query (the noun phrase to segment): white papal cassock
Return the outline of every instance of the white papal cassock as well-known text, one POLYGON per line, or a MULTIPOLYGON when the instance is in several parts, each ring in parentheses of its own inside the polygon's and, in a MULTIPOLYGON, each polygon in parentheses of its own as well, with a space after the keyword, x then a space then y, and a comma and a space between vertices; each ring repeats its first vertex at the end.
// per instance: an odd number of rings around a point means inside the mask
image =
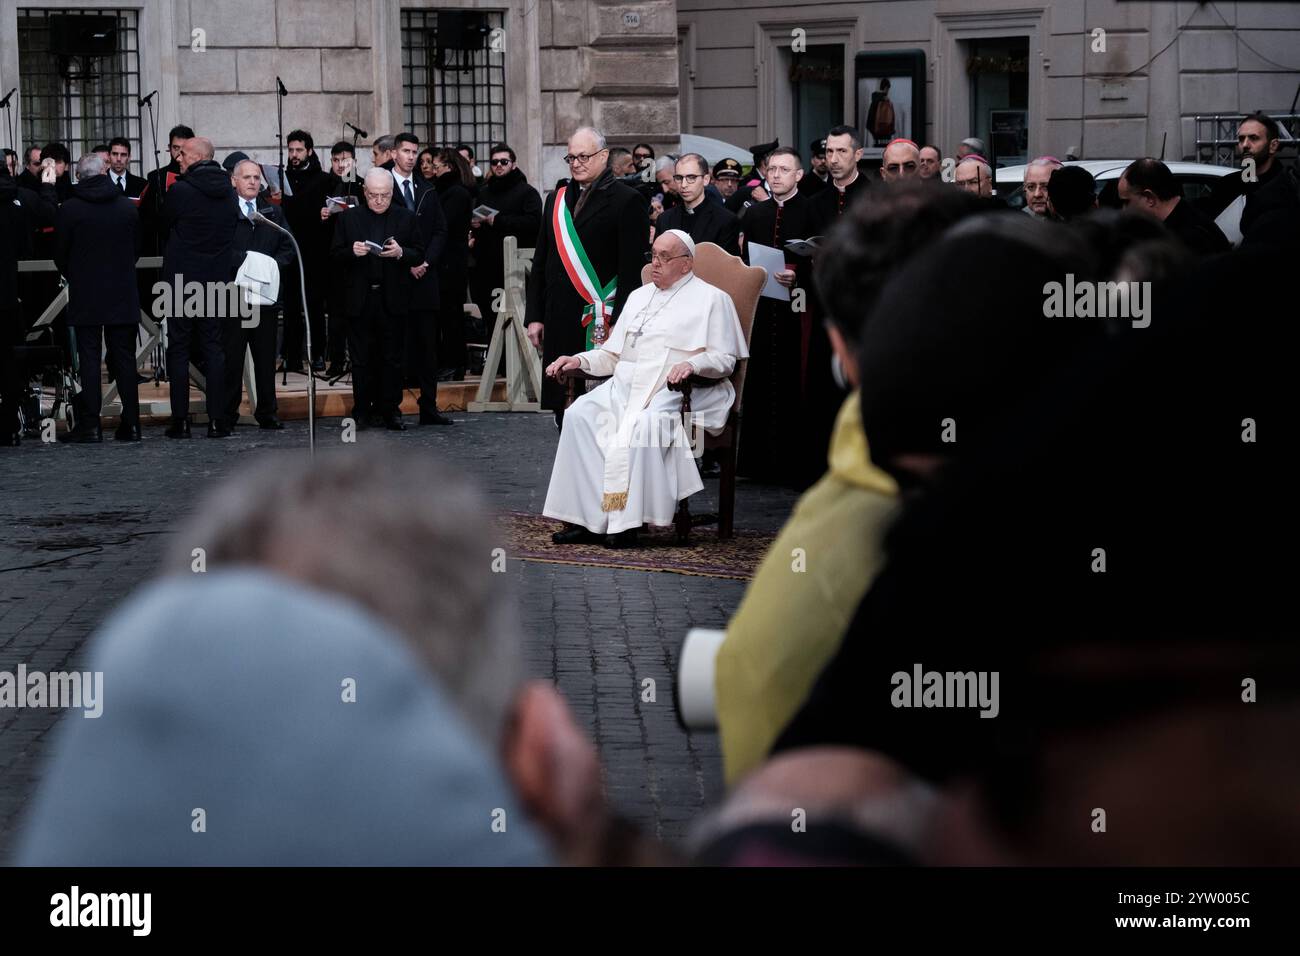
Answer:
POLYGON ((605 345, 578 356, 583 372, 612 378, 577 399, 565 415, 543 515, 580 525, 598 534, 613 534, 646 524, 670 526, 679 501, 703 489, 690 438, 701 429, 717 434, 725 425, 735 394, 730 381, 692 391, 692 430, 681 429, 681 394, 666 388, 667 373, 677 362, 689 362, 698 376, 729 378, 737 360, 749 356, 733 301, 726 293, 690 273, 665 291, 650 283, 632 292, 605 345))

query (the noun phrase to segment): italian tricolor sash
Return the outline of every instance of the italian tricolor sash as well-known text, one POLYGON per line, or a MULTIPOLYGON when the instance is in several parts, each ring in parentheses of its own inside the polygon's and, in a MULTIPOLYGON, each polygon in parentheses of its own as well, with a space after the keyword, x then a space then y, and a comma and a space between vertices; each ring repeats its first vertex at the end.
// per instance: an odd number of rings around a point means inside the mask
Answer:
POLYGON ((582 326, 587 329, 587 346, 591 348, 591 325, 593 318, 599 326, 608 326, 607 317, 616 293, 617 274, 603 286, 586 253, 565 200, 568 185, 559 187, 555 197, 553 212, 553 228, 560 259, 574 288, 587 304, 582 313, 582 326))

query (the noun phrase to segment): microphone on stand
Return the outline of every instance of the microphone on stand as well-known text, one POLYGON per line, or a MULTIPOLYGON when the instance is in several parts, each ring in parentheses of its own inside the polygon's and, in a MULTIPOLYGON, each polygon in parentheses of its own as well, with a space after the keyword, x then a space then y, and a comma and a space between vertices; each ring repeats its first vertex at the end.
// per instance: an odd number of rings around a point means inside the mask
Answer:
POLYGON ((255 222, 271 226, 289 238, 294 248, 300 276, 299 290, 302 297, 303 318, 305 329, 305 342, 308 360, 308 410, 309 432, 309 453, 313 458, 315 449, 314 434, 314 415, 316 399, 315 375, 311 370, 310 361, 312 354, 311 332, 305 288, 305 279, 302 254, 297 241, 290 230, 283 227, 254 208, 251 219, 255 222))
POLYGON ((3 100, 0 100, 0 109, 8 108, 13 94, 18 90, 15 86, 9 93, 4 96, 3 100))
POLYGON ((352 130, 358 137, 364 139, 368 137, 368 132, 358 128, 349 122, 345 122, 345 126, 352 130))
POLYGON ((276 80, 279 96, 287 96, 288 92, 284 84, 279 76, 277 76, 276 80))
POLYGON ((158 89, 145 96, 138 100, 138 108, 141 108, 152 100, 157 93, 158 89))

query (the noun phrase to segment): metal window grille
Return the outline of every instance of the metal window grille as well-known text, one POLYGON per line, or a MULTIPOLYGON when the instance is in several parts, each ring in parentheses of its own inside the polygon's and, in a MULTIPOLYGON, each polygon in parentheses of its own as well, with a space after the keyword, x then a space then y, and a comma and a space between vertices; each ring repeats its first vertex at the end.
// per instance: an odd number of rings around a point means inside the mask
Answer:
MULTIPOLYGON (((506 127, 504 63, 504 45, 500 43, 501 35, 485 36, 482 49, 439 49, 437 38, 439 10, 402 10, 401 15, 403 96, 406 129, 418 136, 422 143, 451 147, 464 143, 472 147, 477 161, 485 160, 491 145, 504 140, 506 127)), ((504 13, 499 11, 463 11, 468 15, 483 16, 489 31, 503 30, 504 13)))
MULTIPOLYGON (((1194 116, 1196 160, 1205 163, 1227 166, 1240 166, 1240 159, 1237 154, 1237 131, 1246 114, 1198 114, 1194 116)), ((1280 126, 1280 142, 1279 155, 1285 158, 1293 157, 1300 153, 1300 113, 1268 113, 1280 126)))
POLYGON ((17 12, 17 30, 22 108, 22 139, 25 146, 42 146, 50 142, 63 142, 75 159, 118 135, 129 140, 132 147, 131 170, 143 176, 140 116, 135 106, 140 95, 140 58, 138 28, 138 11, 100 8, 42 9, 20 8, 17 12), (50 16, 87 15, 116 18, 116 54, 93 57, 55 57, 51 52, 50 16))

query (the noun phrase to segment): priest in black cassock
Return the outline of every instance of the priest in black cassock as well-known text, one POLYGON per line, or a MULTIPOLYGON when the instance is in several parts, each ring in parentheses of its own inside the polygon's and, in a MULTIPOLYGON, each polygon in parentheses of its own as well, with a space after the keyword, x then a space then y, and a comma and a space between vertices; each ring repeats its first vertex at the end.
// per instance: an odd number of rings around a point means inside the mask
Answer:
POLYGON ((822 224, 819 231, 824 233, 832 227, 840 215, 869 188, 869 180, 859 169, 858 164, 863 152, 858 133, 853 127, 842 125, 833 128, 826 137, 825 156, 826 166, 830 176, 829 188, 820 189, 815 198, 818 218, 822 224))
MULTIPOLYGON (((825 338, 812 314, 812 258, 785 251, 786 264, 793 267, 778 275, 776 280, 793 291, 791 302, 762 296, 755 316, 743 397, 744 419, 738 470, 741 475, 757 479, 801 486, 811 466, 804 460, 807 407, 805 396, 809 374, 817 374, 807 363, 808 346, 816 331, 825 338)), ((797 188, 804 174, 798 153, 789 148, 778 148, 767 157, 767 181, 772 198, 747 208, 742 226, 747 256, 753 243, 783 250, 787 241, 815 236, 817 223, 813 202, 797 188)), ((824 470, 826 442, 818 458, 824 470)))
MULTIPOLYGON (((574 355, 590 347, 590 329, 617 321, 629 294, 642 285, 640 273, 648 258, 650 223, 645 203, 637 191, 616 179, 608 165, 608 151, 603 133, 585 126, 570 136, 566 158, 572 175, 546 197, 527 293, 527 335, 535 347, 543 348, 544 366, 563 355, 574 355), (562 195, 564 206, 557 217, 557 197, 562 195)), ((549 377, 543 382, 542 407, 555 411, 557 423, 562 421, 566 387, 549 377)))
POLYGON ((765 187, 765 165, 770 154, 779 147, 779 139, 769 143, 759 144, 749 147, 753 160, 753 167, 748 175, 742 176, 740 185, 736 192, 725 200, 725 207, 737 216, 743 216, 744 210, 759 202, 766 201, 770 196, 765 187))
POLYGON ((679 202, 660 215, 656 223, 656 235, 662 235, 672 229, 679 229, 687 233, 696 243, 709 242, 716 244, 732 255, 739 255, 739 219, 720 203, 710 200, 706 193, 711 177, 707 160, 698 153, 687 153, 676 161, 674 181, 679 191, 679 202))

